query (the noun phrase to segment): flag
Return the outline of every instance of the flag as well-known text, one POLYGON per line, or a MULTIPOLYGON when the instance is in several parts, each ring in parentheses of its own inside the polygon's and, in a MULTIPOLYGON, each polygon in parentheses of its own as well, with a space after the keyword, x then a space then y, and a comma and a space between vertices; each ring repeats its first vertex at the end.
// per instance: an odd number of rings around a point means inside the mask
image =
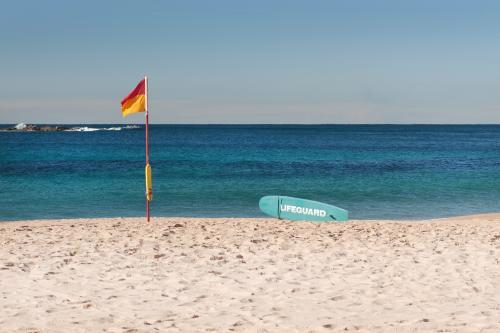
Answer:
POLYGON ((145 78, 139 82, 139 83, 121 102, 122 115, 125 117, 133 113, 142 112, 146 111, 146 87, 145 78))

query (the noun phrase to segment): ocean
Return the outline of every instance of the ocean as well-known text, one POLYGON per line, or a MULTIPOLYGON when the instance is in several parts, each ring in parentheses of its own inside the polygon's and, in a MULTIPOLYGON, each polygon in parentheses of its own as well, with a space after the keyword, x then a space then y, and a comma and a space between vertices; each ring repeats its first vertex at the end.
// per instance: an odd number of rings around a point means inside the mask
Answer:
MULTIPOLYGON (((500 125, 151 125, 150 130, 150 146, 154 196, 151 208, 153 216, 262 217, 258 207, 259 198, 266 195, 287 195, 325 202, 347 209, 352 219, 421 219, 500 211, 500 125)), ((144 216, 144 126, 126 127, 122 125, 81 125, 79 131, 46 133, 28 132, 0 132, 0 220, 133 216, 144 216)))

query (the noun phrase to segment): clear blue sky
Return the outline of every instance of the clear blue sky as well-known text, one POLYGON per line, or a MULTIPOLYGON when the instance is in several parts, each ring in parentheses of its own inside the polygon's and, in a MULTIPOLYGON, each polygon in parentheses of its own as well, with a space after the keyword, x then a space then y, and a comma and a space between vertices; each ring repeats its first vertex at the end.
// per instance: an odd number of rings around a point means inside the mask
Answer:
POLYGON ((118 103, 146 73, 150 78, 150 97, 152 123, 500 123, 500 1, 355 1, 65 1, 4 1, 0 15, 0 123, 33 122, 44 123, 110 123, 143 122, 140 114, 121 119, 118 103))

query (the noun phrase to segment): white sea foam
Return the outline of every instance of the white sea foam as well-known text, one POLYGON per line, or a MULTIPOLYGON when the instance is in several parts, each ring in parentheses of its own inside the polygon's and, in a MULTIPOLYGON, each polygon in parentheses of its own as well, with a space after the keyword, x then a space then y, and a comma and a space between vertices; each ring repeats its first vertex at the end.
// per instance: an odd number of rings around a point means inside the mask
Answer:
POLYGON ((24 123, 20 123, 18 124, 14 127, 18 130, 22 130, 26 129, 27 125, 24 123))
POLYGON ((88 127, 87 126, 81 127, 74 127, 67 130, 66 131, 80 132, 84 132, 103 131, 119 131, 123 129, 136 129, 141 127, 137 125, 126 125, 128 126, 120 127, 98 128, 88 127))
POLYGON ((97 128, 83 127, 82 127, 74 127, 67 130, 67 131, 84 132, 97 131, 102 129, 97 128))

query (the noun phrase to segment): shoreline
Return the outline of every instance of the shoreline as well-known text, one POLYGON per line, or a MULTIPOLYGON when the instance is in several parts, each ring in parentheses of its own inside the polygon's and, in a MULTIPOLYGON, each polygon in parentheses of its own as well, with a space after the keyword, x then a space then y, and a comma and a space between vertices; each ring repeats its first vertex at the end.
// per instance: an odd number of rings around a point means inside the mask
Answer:
MULTIPOLYGON (((485 213, 462 215, 455 215, 451 216, 425 219, 350 219, 346 221, 316 222, 310 221, 293 221, 282 219, 273 218, 268 216, 254 217, 227 217, 195 216, 151 216, 151 222, 157 221, 177 219, 184 220, 246 220, 269 221, 281 221, 293 223, 333 224, 354 223, 369 223, 374 222, 397 223, 411 223, 444 221, 446 222, 468 220, 489 219, 500 219, 500 212, 492 212, 490 213, 485 213)), ((142 216, 125 217, 121 216, 113 216, 111 217, 107 217, 55 218, 30 219, 14 220, 0 220, 0 226, 4 223, 38 223, 49 222, 62 223, 71 221, 76 223, 96 221, 104 221, 120 219, 121 220, 135 220, 146 219, 142 216)))
POLYGON ((3 287, 0 291, 0 328, 10 332, 90 332, 152 332, 161 331, 184 332, 282 332, 287 331, 306 332, 375 332, 500 331, 500 213, 418 221, 372 220, 326 223, 295 222, 266 218, 153 218, 150 224, 143 218, 119 218, 13 221, 0 224, 0 279, 3 287))

